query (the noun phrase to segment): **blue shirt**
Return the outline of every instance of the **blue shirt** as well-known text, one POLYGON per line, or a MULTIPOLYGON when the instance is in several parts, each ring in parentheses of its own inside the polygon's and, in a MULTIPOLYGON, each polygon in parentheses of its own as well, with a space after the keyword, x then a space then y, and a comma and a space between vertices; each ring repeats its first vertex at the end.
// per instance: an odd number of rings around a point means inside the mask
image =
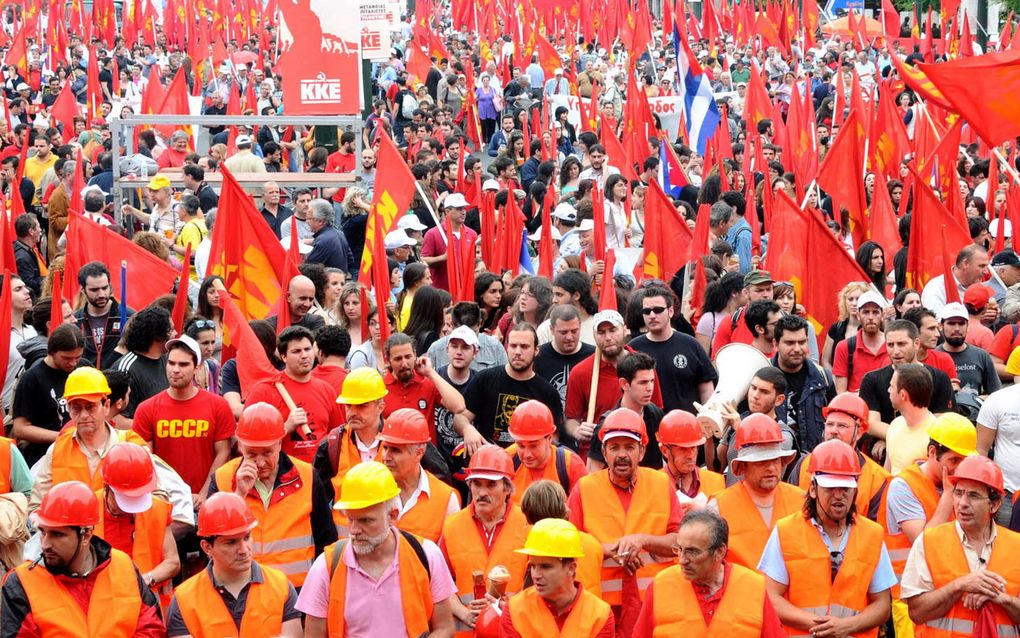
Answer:
MULTIPOLYGON (((746 275, 751 269, 752 245, 752 231, 749 224, 745 218, 741 217, 729 230, 725 238, 732 247, 739 260, 739 272, 746 275)), ((751 207, 746 214, 756 214, 752 204, 751 207)))
POLYGON ((531 63, 525 71, 528 76, 530 81, 530 87, 533 89, 541 89, 544 81, 544 72, 541 66, 536 63, 531 63))
MULTIPOLYGON (((789 573, 785 562, 777 528, 774 528, 765 547, 757 568, 762 573, 778 583, 789 585, 789 573)), ((889 589, 898 583, 886 547, 883 541, 879 561, 869 585, 868 593, 875 594, 889 589)), ((823 541, 830 552, 836 551, 844 553, 850 534, 846 533, 842 536, 841 543, 838 549, 834 548, 832 541, 818 522, 814 519, 810 522, 819 532, 823 541)), ((852 525, 847 527, 847 532, 851 531, 852 525)))

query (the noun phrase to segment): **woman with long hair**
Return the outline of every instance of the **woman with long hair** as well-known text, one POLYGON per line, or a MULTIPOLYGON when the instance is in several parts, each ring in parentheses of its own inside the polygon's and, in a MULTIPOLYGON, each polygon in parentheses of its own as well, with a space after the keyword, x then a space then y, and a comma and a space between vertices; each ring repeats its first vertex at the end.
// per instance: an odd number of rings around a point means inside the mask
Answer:
MULTIPOLYGON (((577 308, 581 321, 581 329, 580 340, 595 346, 593 317, 598 311, 598 302, 592 295, 592 285, 590 276, 581 270, 569 269, 557 275, 552 283, 553 297, 556 303, 570 303, 577 308)), ((547 324, 543 324, 539 331, 541 337, 545 332, 545 339, 552 338, 547 324)))
POLYGON ((217 336, 215 323, 210 319, 195 316, 185 327, 184 332, 198 343, 201 350, 202 360, 196 369, 194 382, 197 386, 214 394, 219 394, 219 373, 220 367, 213 355, 216 347, 220 342, 217 336))
POLYGON ((402 331, 409 318, 414 296, 417 290, 423 287, 432 285, 432 278, 428 265, 422 262, 416 262, 406 266, 403 275, 403 289, 397 297, 396 301, 397 323, 397 329, 402 331))
POLYGON ((346 273, 338 268, 328 267, 325 271, 326 280, 324 288, 324 298, 322 304, 327 325, 336 325, 339 321, 339 315, 337 312, 337 306, 340 295, 346 284, 346 273))
POLYGON ((893 304, 896 319, 902 319, 905 313, 914 308, 921 307, 922 303, 920 294, 916 289, 910 288, 904 288, 898 291, 894 299, 893 304))
MULTIPOLYGON (((351 337, 352 345, 358 346, 368 337, 362 333, 361 319, 363 311, 360 292, 360 285, 356 282, 351 282, 344 285, 333 307, 332 314, 337 317, 337 324, 346 329, 351 337)), ((365 295, 371 308, 372 300, 371 295, 365 295)))
POLYGON ((712 351, 712 343, 716 331, 721 322, 744 304, 744 294, 743 275, 737 272, 725 273, 719 280, 707 286, 705 290, 701 317, 696 327, 695 334, 696 339, 702 346, 707 354, 712 351))
POLYGON ((605 222, 606 249, 622 248, 626 246, 626 241, 632 234, 628 226, 625 208, 625 202, 629 193, 629 187, 626 178, 619 174, 613 174, 608 177, 605 184, 605 220, 594 220, 598 223, 605 222))
POLYGON ((580 160, 573 156, 568 156, 564 161, 560 167, 560 174, 559 178, 560 186, 560 194, 561 200, 567 200, 576 195, 580 181, 579 176, 582 171, 582 165, 580 160))
MULTIPOLYGON (((789 315, 798 316, 802 315, 803 308, 797 304, 796 290, 792 283, 787 281, 775 282, 773 290, 773 299, 784 313, 789 315)), ((807 322, 808 343, 810 358, 817 363, 819 358, 817 334, 811 321, 807 322)))
POLYGON ((824 344, 821 363, 826 368, 831 370, 836 345, 841 341, 857 334, 859 327, 859 322, 857 314, 857 298, 870 288, 870 284, 865 282, 849 282, 840 292, 838 298, 838 320, 829 327, 824 344))
MULTIPOLYGON (((353 370, 362 367, 373 367, 383 374, 387 373, 383 351, 383 346, 379 321, 379 309, 374 307, 369 311, 368 320, 369 338, 356 348, 352 350, 347 360, 349 369, 353 370)), ((395 323, 393 313, 387 308, 383 308, 384 319, 389 322, 391 335, 395 330, 395 323)))
POLYGON ((417 291, 411 309, 408 321, 402 331, 415 340, 417 353, 425 353, 432 344, 439 339, 444 326, 444 313, 445 305, 439 291, 430 286, 424 286, 417 291))
POLYGON ((504 285, 502 279, 493 273, 487 272, 476 276, 474 289, 475 301, 479 307, 482 315, 481 332, 492 335, 499 340, 498 324, 506 310, 503 300, 504 285))
POLYGON ((869 277, 871 282, 884 297, 886 286, 887 269, 884 249, 876 241, 865 241, 859 248, 856 255, 856 261, 869 277))
POLYGON ((511 327, 522 321, 531 325, 537 329, 543 322, 549 309, 553 304, 553 288, 547 279, 535 276, 528 276, 524 280, 511 311, 506 313, 499 322, 498 327, 499 332, 505 341, 511 327))
POLYGON ((223 316, 222 309, 219 304, 219 293, 214 283, 218 281, 222 286, 224 282, 221 277, 213 275, 205 278, 200 286, 197 301, 197 315, 212 321, 215 327, 216 335, 216 341, 211 356, 220 363, 222 348, 223 324, 223 316))

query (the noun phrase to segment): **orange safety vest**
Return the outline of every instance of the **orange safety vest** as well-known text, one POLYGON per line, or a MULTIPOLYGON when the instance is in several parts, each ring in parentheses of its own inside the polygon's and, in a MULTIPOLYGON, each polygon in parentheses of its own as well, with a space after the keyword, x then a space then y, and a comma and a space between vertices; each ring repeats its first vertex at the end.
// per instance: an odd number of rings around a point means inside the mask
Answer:
POLYGON ((577 598, 561 629, 545 603, 534 587, 530 587, 512 597, 509 602, 509 611, 513 627, 522 638, 553 638, 562 636, 569 638, 595 638, 613 617, 610 606, 592 593, 584 589, 582 585, 579 589, 577 598))
MULTIPOLYGON (((932 517, 938 505, 940 496, 935 485, 922 470, 920 464, 912 464, 899 473, 898 477, 904 480, 923 507, 926 520, 932 517)), ((902 529, 896 534, 889 534, 887 507, 883 505, 879 522, 886 530, 885 542, 894 571, 898 579, 902 576, 903 572, 912 544, 902 529)), ((897 585, 893 592, 894 597, 899 598, 899 586, 897 585)))
MULTIPOLYGON (((417 638, 429 632, 434 603, 432 597, 429 573, 414 549, 402 534, 397 533, 398 545, 397 552, 399 581, 403 615, 409 638, 417 638)), ((340 637, 345 636, 345 613, 347 574, 347 566, 344 561, 342 553, 334 558, 335 551, 345 551, 345 541, 342 540, 324 549, 324 559, 327 566, 332 566, 335 560, 336 567, 330 578, 327 614, 327 632, 329 636, 340 637)))
MULTIPOLYGON (((924 531, 922 536, 924 544, 926 562, 936 589, 944 587, 957 578, 971 572, 958 535, 955 522, 948 522, 924 531)), ((1006 583, 1006 594, 1015 597, 1020 595, 1020 563, 1016 558, 1020 553, 1020 534, 998 525, 991 555, 986 569, 1002 576, 1006 583)), ((973 635, 979 612, 965 608, 960 596, 947 615, 915 626, 915 637, 920 638, 945 638, 968 637, 973 635)), ((1000 606, 989 603, 994 614, 995 634, 1001 638, 1016 638, 1018 633, 1016 624, 1000 606)))
MULTIPOLYGON (((850 529, 842 563, 833 582, 830 571, 830 551, 815 526, 799 512, 780 519, 776 526, 785 564, 789 575, 789 584, 785 597, 796 607, 819 616, 848 617, 860 614, 868 604, 868 589, 881 557, 883 530, 878 524, 860 515, 850 529)), ((878 636, 876 627, 871 630, 853 634, 861 638, 878 636)), ((789 636, 810 635, 787 626, 789 636)))
MULTIPOLYGON (((857 452, 858 457, 863 459, 861 466, 861 473, 857 479, 857 493, 855 501, 857 513, 863 517, 867 517, 875 500, 883 498, 885 489, 892 476, 887 470, 868 457, 857 452)), ((801 461, 798 479, 799 487, 806 492, 810 486, 813 474, 808 471, 811 454, 809 454, 801 461)))
MULTIPOLYGON (((612 543, 624 536, 641 533, 659 536, 667 534, 667 528, 670 504, 673 488, 671 480, 661 471, 638 466, 629 508, 625 512, 614 487, 609 480, 607 470, 587 475, 578 482, 585 530, 602 543, 612 543)), ((612 557, 606 557, 602 564, 602 598, 611 605, 622 605, 622 590, 626 572, 612 557)), ((643 550, 641 556, 645 563, 634 575, 641 598, 656 574, 675 562, 674 557, 659 557, 643 550)))
POLYGON ((176 600, 189 634, 195 638, 271 638, 280 635, 284 610, 289 594, 289 585, 287 576, 278 570, 260 565, 264 581, 260 583, 253 582, 249 585, 244 612, 239 630, 210 577, 208 569, 204 569, 180 585, 175 595, 176 600))
POLYGON ((523 465, 517 453, 517 443, 508 447, 505 451, 513 460, 516 469, 513 481, 516 488, 512 497, 514 503, 520 505, 525 490, 534 482, 538 480, 548 480, 561 485, 566 493, 570 493, 572 486, 569 479, 569 471, 574 453, 566 448, 561 448, 549 443, 549 453, 546 464, 539 478, 535 479, 532 471, 523 465), (557 467, 557 453, 562 455, 562 467, 557 467), (559 448, 563 452, 556 452, 559 448))
MULTIPOLYGON (((700 481, 700 492, 711 498, 726 488, 724 475, 702 468, 698 468, 698 477, 700 481)), ((679 485, 677 479, 673 476, 668 468, 664 466, 661 471, 668 476, 676 489, 679 490, 679 485)))
POLYGON ((756 569, 772 529, 781 518, 801 511, 804 500, 804 492, 798 487, 781 481, 775 491, 772 518, 767 527, 742 480, 716 495, 719 514, 729 522, 730 529, 727 560, 752 569, 756 569))
POLYGON ((759 638, 764 621, 765 579, 762 575, 736 564, 731 564, 729 577, 719 605, 709 624, 706 623, 691 582, 684 577, 681 567, 677 565, 664 570, 655 577, 652 611, 654 624, 653 638, 703 638, 723 636, 727 638, 759 638))
POLYGON ((54 576, 41 566, 31 567, 31 563, 24 563, 15 569, 25 592, 33 618, 41 636, 99 638, 130 638, 134 635, 142 608, 142 599, 139 589, 136 569, 130 557, 116 549, 111 549, 110 561, 96 575, 87 610, 83 610, 77 600, 73 598, 54 576))
MULTIPOLYGON (((254 488, 244 499, 259 524, 252 530, 253 558, 260 563, 283 572, 295 587, 300 587, 304 581, 315 557, 315 544, 311 525, 313 476, 311 465, 298 459, 290 457, 299 477, 295 492, 285 495, 278 489, 273 491, 268 510, 264 505, 262 499, 254 488)), ((216 470, 215 479, 219 491, 232 491, 234 487, 234 477, 242 458, 234 458, 216 470)))
POLYGON ((418 499, 413 507, 399 518, 396 524, 398 528, 437 543, 442 533, 443 525, 453 489, 422 468, 427 477, 430 492, 427 496, 423 493, 419 494, 418 499))
MULTIPOLYGON (((78 443, 75 439, 76 427, 70 426, 61 431, 53 445, 52 460, 51 464, 53 485, 69 481, 76 480, 86 483, 96 490, 102 489, 104 485, 99 465, 93 473, 88 467, 88 460, 80 448, 78 443)), ((132 442, 140 445, 148 449, 146 442, 133 431, 117 431, 114 432, 121 442, 132 442)))
POLYGON ((11 491, 10 485, 11 463, 11 446, 16 444, 14 440, 0 436, 0 494, 4 494, 11 491))
MULTIPOLYGON (((327 445, 327 451, 331 456, 335 447, 337 453, 336 464, 337 470, 331 481, 335 496, 339 498, 343 479, 348 471, 356 465, 362 462, 361 454, 357 446, 352 440, 356 435, 353 430, 347 430, 344 426, 340 426, 339 431, 336 435, 336 442, 330 441, 331 445, 327 445)), ((340 537, 347 537, 349 523, 341 510, 333 509, 332 514, 340 537)), ((381 445, 376 448, 375 461, 381 461, 381 445)), ((330 433, 329 438, 335 435, 330 433)))
POLYGON ((582 531, 580 532, 582 548, 584 556, 577 559, 577 569, 575 577, 585 591, 601 598, 602 592, 601 576, 604 554, 602 545, 592 534, 582 531))

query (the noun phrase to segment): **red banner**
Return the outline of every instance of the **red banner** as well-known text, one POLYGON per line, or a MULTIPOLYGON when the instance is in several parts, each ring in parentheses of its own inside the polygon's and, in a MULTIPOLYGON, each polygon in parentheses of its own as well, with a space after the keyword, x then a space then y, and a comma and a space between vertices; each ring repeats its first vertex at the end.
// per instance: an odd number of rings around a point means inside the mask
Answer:
POLYGON ((294 115, 358 115, 361 109, 361 80, 359 3, 349 0, 335 0, 331 2, 280 2, 280 61, 285 112, 294 115))

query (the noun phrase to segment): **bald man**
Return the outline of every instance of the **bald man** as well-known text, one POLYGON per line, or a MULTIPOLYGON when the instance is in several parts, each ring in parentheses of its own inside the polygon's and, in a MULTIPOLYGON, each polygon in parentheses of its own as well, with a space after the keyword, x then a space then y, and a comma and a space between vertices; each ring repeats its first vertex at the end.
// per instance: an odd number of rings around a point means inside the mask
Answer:
MULTIPOLYGON (((299 275, 290 280, 286 295, 287 307, 289 311, 289 325, 305 327, 314 334, 325 325, 323 317, 310 312, 315 305, 315 286, 311 279, 303 275, 299 275)), ((279 332, 277 329, 279 318, 278 314, 267 318, 275 331, 279 332)))

